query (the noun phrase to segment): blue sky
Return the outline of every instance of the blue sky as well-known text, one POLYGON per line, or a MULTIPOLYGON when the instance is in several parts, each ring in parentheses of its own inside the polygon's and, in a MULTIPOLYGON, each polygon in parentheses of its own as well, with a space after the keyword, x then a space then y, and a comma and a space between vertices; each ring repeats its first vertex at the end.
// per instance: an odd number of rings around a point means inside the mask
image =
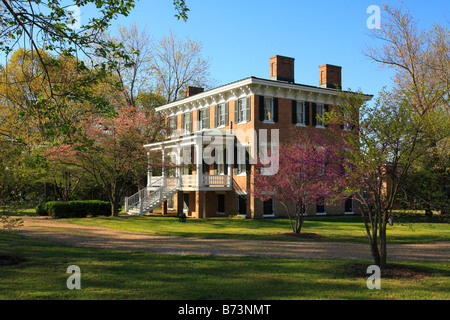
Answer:
MULTIPOLYGON (((371 14, 366 11, 370 5, 382 6, 383 2, 374 0, 344 0, 340 1, 284 0, 273 1, 265 0, 186 0, 189 10, 187 22, 176 19, 172 0, 136 0, 136 6, 129 16, 119 18, 114 24, 129 25, 136 22, 139 27, 144 27, 156 39, 166 36, 171 29, 180 39, 187 37, 203 43, 203 55, 211 59, 211 74, 218 86, 251 76, 269 78, 269 57, 275 55, 282 55, 295 58, 295 83, 319 86, 319 65, 327 63, 342 66, 342 84, 344 89, 361 90, 365 93, 376 95, 385 86, 389 86, 392 70, 380 69, 378 65, 368 60, 362 53, 362 49, 367 45, 375 44, 368 34, 367 21, 371 14)), ((450 0, 407 0, 404 5, 409 9, 413 17, 419 19, 419 28, 429 28, 434 21, 447 26, 450 21, 450 0)), ((87 8, 82 8, 81 15, 90 16, 87 8)), ((388 4, 400 4, 397 0, 387 0, 388 4)), ((383 21, 383 13, 381 19, 381 28, 383 21)))
MULTIPOLYGON (((383 86, 389 86, 392 71, 381 69, 362 54, 363 46, 374 44, 373 40, 368 35, 367 20, 371 14, 366 11, 371 4, 381 7, 383 2, 371 0, 316 1, 304 0, 231 0, 227 1, 207 0, 186 0, 190 10, 188 22, 176 19, 171 0, 140 0, 129 17, 118 20, 117 23, 126 25, 135 22, 140 26, 146 25, 148 31, 157 39, 168 34, 170 29, 180 38, 189 37, 201 42, 204 47, 204 56, 211 58, 211 76, 221 85, 251 76, 269 78, 269 58, 273 55, 283 55, 295 58, 295 82, 309 85, 319 85, 319 65, 327 63, 342 66, 342 88, 355 90, 361 88, 364 93, 377 95, 383 86)), ((419 20, 419 27, 427 28, 434 22, 447 24, 450 19, 450 0, 408 0, 406 5, 412 15, 419 20)), ((398 4, 398 1, 386 1, 390 4, 398 4)))

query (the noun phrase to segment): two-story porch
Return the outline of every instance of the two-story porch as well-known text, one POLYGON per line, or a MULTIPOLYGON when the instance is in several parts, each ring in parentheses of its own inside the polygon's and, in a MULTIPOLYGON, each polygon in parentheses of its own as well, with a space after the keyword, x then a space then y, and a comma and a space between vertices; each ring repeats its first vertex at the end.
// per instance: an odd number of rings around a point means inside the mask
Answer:
POLYGON ((149 156, 149 163, 147 179, 147 186, 134 195, 125 199, 126 214, 143 215, 157 207, 162 206, 163 212, 167 210, 168 200, 175 198, 179 214, 190 202, 191 206, 190 210, 194 210, 198 217, 204 216, 205 196, 211 192, 224 192, 233 190, 233 172, 235 137, 234 133, 228 130, 213 129, 200 131, 190 134, 172 134, 171 139, 151 144, 145 145, 149 156), (191 199, 186 201, 190 194, 191 199))

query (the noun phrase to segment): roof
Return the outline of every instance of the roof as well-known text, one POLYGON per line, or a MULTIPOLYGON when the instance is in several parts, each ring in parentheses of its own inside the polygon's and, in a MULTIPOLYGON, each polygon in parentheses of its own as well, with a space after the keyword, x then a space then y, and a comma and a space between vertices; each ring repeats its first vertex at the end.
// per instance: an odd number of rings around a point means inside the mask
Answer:
MULTIPOLYGON (((252 76, 243 79, 228 83, 212 89, 184 98, 156 108, 156 111, 162 111, 185 104, 192 103, 197 100, 202 100, 214 95, 219 95, 227 91, 233 90, 240 87, 256 85, 257 86, 276 87, 281 88, 315 93, 316 94, 338 96, 339 92, 354 93, 349 91, 342 91, 332 88, 325 88, 317 86, 308 85, 296 83, 291 83, 283 81, 267 79, 252 76)), ((371 100, 374 95, 368 94, 363 94, 364 99, 371 100)))

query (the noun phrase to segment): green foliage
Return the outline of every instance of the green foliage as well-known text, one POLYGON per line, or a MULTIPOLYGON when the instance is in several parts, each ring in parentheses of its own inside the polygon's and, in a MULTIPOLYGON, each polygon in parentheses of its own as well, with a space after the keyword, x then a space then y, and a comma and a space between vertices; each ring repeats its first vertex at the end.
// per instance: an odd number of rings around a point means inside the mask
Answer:
POLYGON ((111 211, 111 203, 97 200, 91 200, 89 201, 79 201, 57 202, 56 201, 38 205, 36 208, 37 213, 42 216, 50 216, 54 218, 78 218, 85 217, 89 215, 96 216, 106 216, 110 215, 111 211))

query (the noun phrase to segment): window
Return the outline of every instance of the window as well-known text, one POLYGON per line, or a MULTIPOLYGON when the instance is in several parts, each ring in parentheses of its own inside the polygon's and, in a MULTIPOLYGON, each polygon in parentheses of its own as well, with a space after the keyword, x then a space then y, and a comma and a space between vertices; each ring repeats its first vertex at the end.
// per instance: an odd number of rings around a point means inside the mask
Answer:
POLYGON ((189 209, 189 193, 183 193, 183 211, 188 211, 189 209))
POLYGON ((306 103, 302 101, 297 101, 296 110, 296 114, 297 124, 304 125, 305 125, 305 118, 306 103))
POLYGON ((220 213, 225 213, 225 194, 217 194, 217 212, 220 213))
POLYGON ((324 117, 325 108, 323 104, 317 104, 317 126, 320 127, 324 127, 323 117, 324 117))
POLYGON ((239 195, 238 200, 238 214, 241 215, 246 215, 247 213, 246 207, 247 209, 246 202, 246 195, 239 195))
POLYGON ((246 122, 250 119, 247 119, 247 108, 249 108, 249 106, 247 104, 247 99, 243 98, 245 99, 241 99, 237 100, 237 109, 235 115, 238 117, 235 119, 236 123, 246 122))
POLYGON ((351 118, 349 114, 348 113, 344 113, 346 114, 343 114, 343 120, 344 124, 342 125, 342 129, 346 130, 350 130, 352 129, 351 118))
POLYGON ((247 172, 247 168, 249 165, 249 159, 250 147, 241 145, 242 146, 238 146, 236 151, 237 153, 236 174, 244 174, 247 172))
POLYGON ((273 122, 274 120, 274 112, 273 99, 271 98, 266 98, 268 97, 264 98, 264 121, 273 122))
POLYGON ((345 208, 344 210, 346 214, 351 214, 355 213, 353 211, 353 199, 354 198, 350 197, 346 199, 345 204, 345 208))
POLYGON ((205 129, 209 129, 210 125, 209 123, 210 119, 210 113, 209 108, 204 108, 206 109, 201 109, 197 111, 197 131, 200 131, 205 129))
POLYGON ((188 134, 192 132, 192 112, 188 112, 190 113, 185 113, 181 115, 181 126, 182 134, 188 134))
POLYGON ((215 147, 214 166, 215 174, 222 175, 227 174, 226 169, 227 171, 226 160, 226 152, 224 148, 217 147, 216 149, 215 147))
POLYGON ((263 202, 263 215, 268 216, 268 215, 272 215, 274 214, 273 209, 273 199, 269 199, 263 202))
POLYGON ((325 202, 324 198, 322 198, 318 200, 316 206, 316 214, 319 215, 324 215, 326 214, 325 209, 325 202))
POLYGON ((226 104, 219 104, 217 107, 217 126, 224 126, 227 124, 226 121, 226 104))
POLYGON ((198 116, 197 122, 198 126, 197 124, 197 130, 199 131, 203 129, 203 119, 204 115, 203 114, 203 110, 198 110, 197 116, 198 116))
POLYGON ((177 129, 177 121, 176 117, 170 117, 168 121, 168 135, 171 136, 175 134, 177 129))

